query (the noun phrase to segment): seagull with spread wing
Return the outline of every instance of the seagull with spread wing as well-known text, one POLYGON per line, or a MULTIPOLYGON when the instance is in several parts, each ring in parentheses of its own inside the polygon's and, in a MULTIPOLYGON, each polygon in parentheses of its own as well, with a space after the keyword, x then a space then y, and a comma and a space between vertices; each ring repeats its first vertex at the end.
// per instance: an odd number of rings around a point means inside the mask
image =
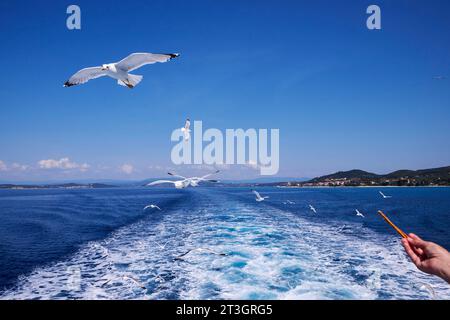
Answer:
POLYGON ((155 208, 159 210, 160 212, 161 210, 161 208, 159 206, 152 204, 145 206, 143 210, 145 211, 146 210, 150 208, 151 209, 155 209, 155 208))
POLYGON ((379 191, 379 194, 385 199, 391 198, 391 196, 385 195, 383 192, 379 191))
POLYGON ((356 215, 357 216, 364 218, 366 217, 362 214, 364 213, 362 213, 357 209, 355 209, 356 215))
POLYGON ((261 196, 259 192, 255 190, 252 190, 252 191, 255 195, 256 196, 255 200, 258 202, 260 202, 264 201, 264 200, 269 198, 269 196, 261 196))
POLYGON ((194 177, 190 178, 189 177, 191 186, 195 187, 199 185, 200 182, 211 182, 216 183, 220 181, 213 179, 206 179, 209 177, 220 172, 220 170, 217 170, 213 173, 212 173, 205 175, 201 177, 194 177))
POLYGON ((316 208, 310 204, 309 205, 310 210, 316 214, 317 212, 316 208))
POLYGON ((176 189, 181 189, 189 187, 189 186, 196 187, 198 186, 200 182, 211 182, 215 183, 219 182, 218 180, 208 179, 207 178, 212 175, 220 172, 220 170, 218 170, 213 173, 211 173, 201 177, 190 177, 190 178, 179 175, 169 172, 167 173, 171 176, 176 178, 180 178, 182 180, 160 180, 154 181, 148 184, 147 185, 147 186, 151 186, 170 183, 174 185, 176 189))
POLYGON ((132 53, 127 57, 116 63, 103 64, 102 66, 92 67, 82 69, 70 77, 70 79, 65 82, 64 87, 68 87, 88 82, 89 80, 101 77, 106 76, 116 79, 118 84, 129 88, 133 88, 142 80, 143 76, 128 73, 148 64, 163 63, 179 56, 178 53, 161 54, 145 53, 132 53))
POLYGON ((190 184, 190 180, 186 179, 182 179, 184 180, 175 180, 177 181, 171 180, 158 180, 147 184, 146 186, 153 186, 161 184, 173 184, 176 189, 182 189, 187 188, 190 184))

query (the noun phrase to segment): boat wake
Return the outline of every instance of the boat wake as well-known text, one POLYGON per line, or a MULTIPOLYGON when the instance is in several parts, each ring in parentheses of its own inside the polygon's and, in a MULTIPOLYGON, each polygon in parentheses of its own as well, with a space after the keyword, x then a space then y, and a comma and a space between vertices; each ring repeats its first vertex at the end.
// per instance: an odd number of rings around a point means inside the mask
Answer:
POLYGON ((191 193, 184 204, 162 213, 157 218, 152 214, 133 224, 119 229, 102 241, 89 242, 68 258, 35 270, 29 274, 20 278, 17 285, 0 294, 1 299, 435 299, 450 299, 450 290, 447 284, 439 279, 422 274, 408 261, 396 237, 380 234, 366 228, 362 224, 333 221, 325 224, 311 221, 307 214, 303 216, 291 211, 245 199, 217 190, 198 189, 187 191, 191 193))

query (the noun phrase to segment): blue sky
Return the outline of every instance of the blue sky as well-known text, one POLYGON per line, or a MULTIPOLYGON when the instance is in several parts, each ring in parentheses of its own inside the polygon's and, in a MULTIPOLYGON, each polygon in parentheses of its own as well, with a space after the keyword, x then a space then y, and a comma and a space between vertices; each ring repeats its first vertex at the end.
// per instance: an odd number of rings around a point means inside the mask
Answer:
MULTIPOLYGON (((241 1, 7 1, 0 3, 0 29, 2 72, 0 79, 0 180, 97 179, 135 179, 163 176, 169 167, 186 174, 205 168, 175 167, 170 160, 172 130, 182 125, 186 117, 203 121, 204 128, 280 128, 280 176, 311 177, 336 171, 357 168, 382 173, 403 168, 415 169, 450 165, 450 109, 450 59, 449 22, 450 3, 446 1, 241 1), (181 52, 181 57, 168 63, 148 66, 134 72, 144 76, 144 80, 133 90, 118 86, 113 79, 101 78, 80 86, 63 89, 62 84, 72 74, 81 68, 119 60, 133 52, 181 52), (380 5, 382 14, 382 30, 371 31, 366 28, 366 7, 371 4, 380 5), (82 15, 82 30, 71 31, 66 28, 66 7, 71 4, 80 5, 82 15), (38 164, 43 160, 55 160, 53 170, 38 164), (432 79, 440 75, 448 77, 443 80, 432 79)), ((231 178, 256 176, 258 172, 248 168, 233 168, 222 175, 231 178)))

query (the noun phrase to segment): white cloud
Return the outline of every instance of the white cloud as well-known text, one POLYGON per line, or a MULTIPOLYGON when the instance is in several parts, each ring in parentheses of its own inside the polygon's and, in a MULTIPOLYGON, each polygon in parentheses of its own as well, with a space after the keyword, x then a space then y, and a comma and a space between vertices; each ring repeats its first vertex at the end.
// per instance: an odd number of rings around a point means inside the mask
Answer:
POLYGON ((109 166, 103 165, 97 165, 97 169, 100 170, 108 170, 111 168, 109 166))
POLYGON ((24 171, 30 168, 29 167, 28 165, 25 165, 17 163, 13 163, 11 167, 13 168, 11 169, 22 171, 24 171))
POLYGON ((0 171, 7 171, 7 167, 5 163, 1 160, 0 161, 0 171))
POLYGON ((74 163, 76 162, 71 162, 69 158, 65 157, 58 160, 51 159, 43 160, 39 161, 38 164, 41 169, 63 169, 65 170, 78 169, 83 172, 87 170, 90 166, 86 163, 82 164, 74 163))
POLYGON ((80 167, 80 171, 85 172, 88 170, 90 166, 86 163, 82 164, 80 167))
POLYGON ((130 164, 124 164, 118 168, 124 173, 129 174, 133 173, 134 169, 134 167, 130 164))

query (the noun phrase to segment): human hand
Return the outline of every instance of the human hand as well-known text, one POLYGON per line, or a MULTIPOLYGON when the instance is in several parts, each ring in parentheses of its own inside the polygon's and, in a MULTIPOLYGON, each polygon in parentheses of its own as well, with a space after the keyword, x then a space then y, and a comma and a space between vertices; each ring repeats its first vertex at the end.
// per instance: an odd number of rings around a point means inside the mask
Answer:
POLYGON ((426 273, 438 276, 450 283, 450 253, 442 247, 432 242, 425 241, 416 235, 414 234, 409 234, 408 238, 402 240, 402 244, 406 252, 418 269, 426 273))

